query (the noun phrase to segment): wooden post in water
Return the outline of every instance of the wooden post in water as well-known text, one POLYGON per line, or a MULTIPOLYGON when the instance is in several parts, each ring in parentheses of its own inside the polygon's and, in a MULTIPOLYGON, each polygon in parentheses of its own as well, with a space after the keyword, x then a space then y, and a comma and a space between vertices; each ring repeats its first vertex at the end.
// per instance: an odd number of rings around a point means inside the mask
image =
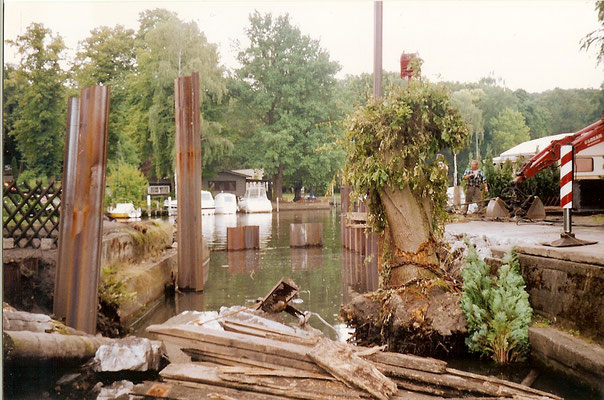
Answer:
POLYGON ((180 77, 175 80, 175 118, 177 193, 178 227, 177 233, 178 249, 178 284, 179 288, 202 291, 204 287, 202 249, 201 183, 202 164, 201 159, 200 99, 199 94, 199 74, 193 72, 192 76, 180 77))
POLYGON ((102 218, 104 206, 104 199, 110 92, 109 87, 92 86, 81 91, 81 99, 71 98, 68 104, 66 141, 64 165, 58 259, 55 283, 53 311, 58 318, 65 318, 66 325, 90 333, 96 333, 98 297, 98 285, 101 256, 102 218))

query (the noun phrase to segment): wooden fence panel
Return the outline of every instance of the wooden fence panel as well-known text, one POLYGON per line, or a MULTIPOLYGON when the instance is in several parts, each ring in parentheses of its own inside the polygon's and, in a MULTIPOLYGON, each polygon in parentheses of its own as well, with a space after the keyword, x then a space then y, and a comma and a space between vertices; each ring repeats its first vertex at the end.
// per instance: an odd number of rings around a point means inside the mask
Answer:
POLYGON ((21 248, 30 247, 36 248, 40 247, 41 239, 52 238, 53 248, 57 245, 60 204, 61 200, 61 182, 51 181, 47 186, 43 186, 42 182, 37 182, 33 187, 24 182, 19 184, 13 182, 3 187, 3 238, 14 238, 14 245, 21 248))

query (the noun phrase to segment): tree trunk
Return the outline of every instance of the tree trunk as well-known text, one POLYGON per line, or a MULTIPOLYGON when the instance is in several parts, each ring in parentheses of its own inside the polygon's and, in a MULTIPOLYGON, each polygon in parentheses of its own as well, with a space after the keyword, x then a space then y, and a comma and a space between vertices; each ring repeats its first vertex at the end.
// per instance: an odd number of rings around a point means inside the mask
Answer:
POLYGON ((435 243, 432 226, 432 207, 429 198, 420 199, 416 198, 408 186, 401 190, 397 188, 393 189, 388 185, 380 194, 387 222, 384 247, 390 254, 389 266, 391 267, 388 282, 382 282, 382 286, 400 286, 418 278, 432 278, 437 275, 433 272, 438 270, 438 261, 435 250, 435 243))
POLYGON ((96 351, 100 345, 110 343, 114 340, 108 338, 93 336, 64 335, 56 333, 46 333, 22 331, 5 331, 3 334, 3 347, 5 360, 33 360, 84 361, 95 356, 96 351))
POLYGON ((302 195, 301 192, 302 186, 298 184, 296 184, 296 186, 294 188, 294 197, 293 201, 296 202, 302 199, 302 195))
POLYGON ((277 198, 281 199, 282 197, 283 172, 283 166, 279 166, 277 172, 273 177, 273 181, 274 183, 273 187, 272 200, 276 201, 277 198))

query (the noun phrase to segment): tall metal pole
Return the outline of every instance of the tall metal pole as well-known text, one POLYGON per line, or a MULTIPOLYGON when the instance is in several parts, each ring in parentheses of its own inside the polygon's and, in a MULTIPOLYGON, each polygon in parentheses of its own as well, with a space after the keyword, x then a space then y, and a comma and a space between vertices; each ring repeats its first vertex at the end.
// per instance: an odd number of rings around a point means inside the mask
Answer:
POLYGON ((200 106, 199 91, 199 74, 193 72, 192 76, 180 77, 175 80, 175 120, 176 152, 176 186, 178 213, 178 284, 180 288, 201 291, 204 287, 204 281, 202 251, 201 182, 202 167, 201 152, 200 106))
POLYGON ((374 79, 373 86, 375 98, 380 98, 383 96, 382 81, 382 31, 383 9, 383 4, 381 0, 374 2, 374 79))
POLYGON ((110 87, 92 86, 82 90, 78 108, 77 98, 69 100, 68 120, 63 181, 58 260, 55 285, 53 310, 56 316, 64 317, 67 325, 89 333, 96 333, 98 297, 98 284, 100 271, 101 253, 102 218, 104 206, 105 176, 106 168, 110 87))

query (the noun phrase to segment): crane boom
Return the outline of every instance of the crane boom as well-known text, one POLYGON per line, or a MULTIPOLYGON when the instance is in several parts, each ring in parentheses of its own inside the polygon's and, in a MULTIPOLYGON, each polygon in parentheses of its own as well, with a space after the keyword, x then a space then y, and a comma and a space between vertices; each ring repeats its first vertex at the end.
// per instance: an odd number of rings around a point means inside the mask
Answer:
POLYGON ((535 174, 553 164, 560 159, 560 147, 563 145, 572 145, 575 152, 578 152, 604 142, 604 116, 600 120, 586 127, 579 131, 565 137, 561 139, 552 141, 549 145, 522 165, 513 181, 514 184, 519 184, 535 175, 535 174))

